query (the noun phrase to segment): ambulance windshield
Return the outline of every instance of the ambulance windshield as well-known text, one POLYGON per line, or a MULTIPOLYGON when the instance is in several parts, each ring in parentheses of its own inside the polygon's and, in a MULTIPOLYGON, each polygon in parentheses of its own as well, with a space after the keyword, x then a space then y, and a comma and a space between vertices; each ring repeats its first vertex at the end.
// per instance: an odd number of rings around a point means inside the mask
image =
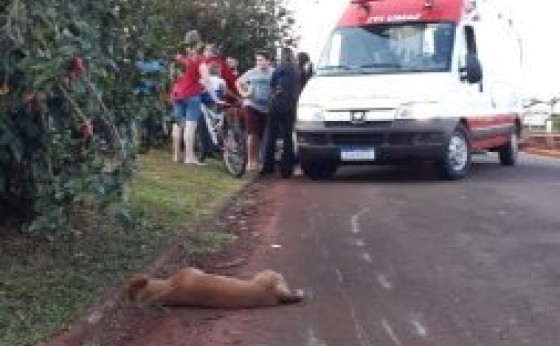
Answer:
POLYGON ((327 44, 317 67, 317 74, 322 75, 333 75, 362 73, 369 74, 403 73, 414 72, 441 72, 450 70, 454 39, 455 25, 451 23, 416 23, 381 24, 359 27, 351 27, 335 29, 327 44))

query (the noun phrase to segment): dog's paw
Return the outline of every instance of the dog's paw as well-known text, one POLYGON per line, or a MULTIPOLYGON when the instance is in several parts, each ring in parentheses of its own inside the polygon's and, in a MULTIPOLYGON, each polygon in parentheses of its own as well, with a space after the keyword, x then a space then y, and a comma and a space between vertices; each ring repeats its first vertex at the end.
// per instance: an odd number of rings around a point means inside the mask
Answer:
POLYGON ((301 289, 295 289, 297 290, 292 290, 289 295, 284 296, 280 297, 280 303, 285 304, 289 304, 301 302, 304 298, 305 295, 303 290, 301 289))
POLYGON ((303 289, 297 289, 293 291, 293 296, 302 300, 305 298, 305 293, 303 289))

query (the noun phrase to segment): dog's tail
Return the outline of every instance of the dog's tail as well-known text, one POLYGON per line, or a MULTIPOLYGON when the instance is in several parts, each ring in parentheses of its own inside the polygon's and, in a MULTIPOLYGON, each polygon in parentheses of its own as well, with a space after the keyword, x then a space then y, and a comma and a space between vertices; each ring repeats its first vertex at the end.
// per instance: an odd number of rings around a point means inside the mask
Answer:
POLYGON ((127 292, 128 294, 128 298, 133 301, 137 300, 138 295, 140 291, 144 289, 147 286, 149 281, 149 277, 145 275, 138 275, 133 277, 129 284, 127 292))
POLYGON ((292 304, 301 302, 304 298, 304 294, 303 290, 299 289, 291 291, 289 295, 283 295, 279 297, 279 303, 282 304, 292 304))

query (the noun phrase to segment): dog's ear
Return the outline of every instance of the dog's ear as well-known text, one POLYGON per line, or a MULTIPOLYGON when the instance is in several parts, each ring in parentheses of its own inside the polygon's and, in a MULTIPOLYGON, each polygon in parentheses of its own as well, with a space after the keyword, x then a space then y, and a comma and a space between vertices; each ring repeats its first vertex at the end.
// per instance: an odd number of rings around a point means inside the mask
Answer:
POLYGON ((147 286, 149 281, 149 277, 145 275, 137 275, 132 278, 129 284, 128 290, 127 291, 129 299, 133 301, 137 299, 138 293, 142 290, 147 286))

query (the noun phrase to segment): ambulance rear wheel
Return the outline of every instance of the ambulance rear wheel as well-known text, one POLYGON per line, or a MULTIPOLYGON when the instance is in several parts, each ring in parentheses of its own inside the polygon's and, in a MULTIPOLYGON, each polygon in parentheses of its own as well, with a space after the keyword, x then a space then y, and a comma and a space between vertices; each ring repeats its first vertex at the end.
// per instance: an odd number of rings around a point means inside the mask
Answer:
POLYGON ((472 155, 470 142, 468 134, 464 126, 459 125, 450 136, 446 146, 446 151, 443 159, 437 163, 442 178, 449 180, 459 180, 464 178, 469 172, 471 165, 471 157, 472 155))
POLYGON ((517 163, 518 159, 519 149, 519 137, 517 133, 512 133, 509 141, 503 146, 498 151, 500 163, 506 166, 513 166, 517 163))

